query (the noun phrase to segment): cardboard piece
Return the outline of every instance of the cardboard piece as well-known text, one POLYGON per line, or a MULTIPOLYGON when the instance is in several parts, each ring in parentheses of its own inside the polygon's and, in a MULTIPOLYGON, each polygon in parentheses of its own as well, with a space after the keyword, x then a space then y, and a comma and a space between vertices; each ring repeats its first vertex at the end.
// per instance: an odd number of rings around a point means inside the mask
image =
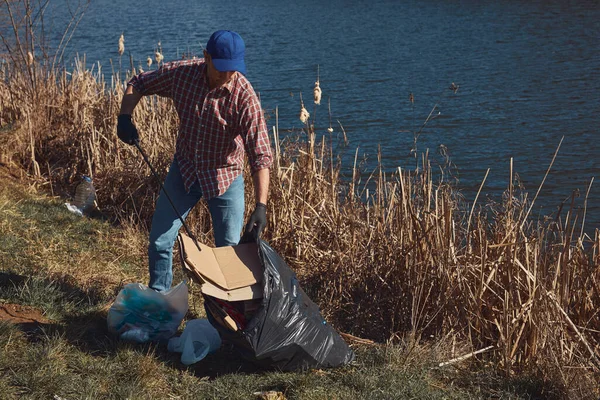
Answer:
POLYGON ((212 248, 199 242, 200 252, 190 237, 180 232, 178 238, 184 266, 202 285, 201 289, 203 293, 225 300, 232 301, 247 300, 262 297, 262 289, 260 283, 263 277, 263 268, 258 253, 257 243, 245 243, 234 246, 212 248))
POLYGON ((263 297, 262 287, 259 283, 253 285, 228 291, 222 289, 209 282, 206 282, 201 285, 201 290, 204 294, 228 301, 241 301, 255 299, 263 297))

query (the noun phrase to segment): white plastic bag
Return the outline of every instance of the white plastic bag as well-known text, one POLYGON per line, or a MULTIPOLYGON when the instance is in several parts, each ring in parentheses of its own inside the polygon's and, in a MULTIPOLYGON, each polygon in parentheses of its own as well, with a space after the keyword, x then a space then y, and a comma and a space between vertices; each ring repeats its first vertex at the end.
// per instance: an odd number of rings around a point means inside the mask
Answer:
POLYGON ((127 284, 119 293, 115 301, 109 310, 107 320, 109 331, 118 334, 121 339, 141 343, 152 341, 166 340, 175 334, 188 309, 188 288, 184 281, 165 292, 159 292, 139 283, 127 284))
POLYGON ((221 339, 218 332, 210 323, 207 319, 195 319, 187 322, 181 337, 172 337, 168 343, 168 350, 172 352, 181 352, 181 362, 185 365, 190 365, 199 361, 206 357, 209 353, 213 353, 221 347, 221 339))

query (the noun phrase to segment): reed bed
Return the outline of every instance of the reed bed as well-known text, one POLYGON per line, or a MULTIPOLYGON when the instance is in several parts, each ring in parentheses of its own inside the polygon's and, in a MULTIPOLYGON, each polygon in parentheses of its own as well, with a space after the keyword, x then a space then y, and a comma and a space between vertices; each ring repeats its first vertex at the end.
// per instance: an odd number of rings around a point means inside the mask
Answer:
MULTIPOLYGON (((597 229, 592 237, 584 233, 582 215, 577 215, 573 206, 551 219, 533 220, 529 212, 533 203, 512 179, 501 203, 466 205, 454 183, 436 180, 427 154, 423 154, 416 169, 408 171, 399 168, 392 174, 376 169, 366 184, 354 163, 352 179, 341 179, 342 166, 329 134, 319 134, 309 116, 305 116, 305 128, 295 136, 282 136, 276 124, 271 124, 275 159, 268 212, 269 224, 264 236, 298 274, 307 292, 321 307, 328 319, 344 332, 380 341, 411 338, 414 342, 445 339, 468 345, 481 361, 491 362, 507 374, 531 371, 559 384, 571 398, 597 396, 600 385, 600 319, 598 315, 600 267, 600 236, 597 229)), ((148 227, 159 186, 134 148, 120 143, 116 135, 116 122, 125 79, 117 74, 107 83, 100 68, 85 69, 83 60, 73 71, 44 72, 33 64, 27 71, 5 62, 0 74, 1 163, 26 170, 32 181, 65 198, 72 194, 81 174, 92 175, 97 188, 98 204, 103 214, 114 221, 134 221, 142 230, 148 227)), ((144 147, 156 169, 165 175, 173 153, 178 120, 169 100, 147 96, 133 113, 144 147)), ((212 242, 207 208, 202 204, 192 214, 189 223, 202 241, 212 242)), ((251 204, 252 189, 247 187, 247 204, 251 204)))

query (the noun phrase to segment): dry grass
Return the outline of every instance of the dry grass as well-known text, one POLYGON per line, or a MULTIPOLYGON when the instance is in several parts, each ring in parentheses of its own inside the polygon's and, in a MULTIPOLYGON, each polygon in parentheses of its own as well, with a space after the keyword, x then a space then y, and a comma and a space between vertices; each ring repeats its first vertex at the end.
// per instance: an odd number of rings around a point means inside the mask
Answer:
MULTIPOLYGON (((537 221, 530 218, 531 201, 511 182, 501 204, 477 204, 466 208, 452 183, 435 181, 428 157, 423 154, 419 167, 412 171, 397 170, 393 175, 377 169, 367 182, 361 182, 356 163, 352 180, 340 179, 341 167, 326 136, 318 136, 309 117, 298 140, 284 141, 274 126, 272 140, 276 155, 268 213, 270 221, 265 237, 299 274, 307 291, 340 330, 383 341, 408 334, 418 340, 434 337, 469 343, 471 351, 494 346, 482 355, 508 375, 527 369, 536 369, 542 377, 559 382, 569 396, 598 395, 600 329, 598 280, 600 276, 600 236, 597 230, 592 238, 584 234, 580 215, 572 207, 550 221, 537 221)), ((114 130, 123 89, 122 79, 117 75, 107 84, 99 71, 89 71, 80 66, 70 73, 64 71, 44 76, 37 72, 35 92, 26 73, 7 64, 0 73, 0 122, 5 128, 0 136, 2 163, 24 168, 36 183, 66 198, 82 172, 93 176, 98 190, 98 201, 103 213, 112 220, 148 227, 158 186, 134 148, 119 143, 114 130)), ((142 135, 142 144, 157 170, 165 174, 173 153, 178 121, 169 101, 151 96, 142 100, 133 117, 142 135)), ((189 221, 203 242, 212 240, 206 206, 199 205, 189 221)), ((130 243, 131 248, 146 248, 144 243, 130 243)), ((246 190, 249 205, 252 190, 246 190)))
POLYGON ((53 280, 71 282, 83 291, 92 290, 100 295, 110 296, 122 283, 139 280, 146 275, 145 260, 145 238, 138 228, 126 222, 117 229, 107 230, 100 219, 83 225, 78 217, 65 212, 64 200, 34 193, 34 187, 24 190, 21 182, 7 172, 5 168, 0 167, 0 213, 3 217, 0 221, 0 243, 5 246, 0 253, 0 263, 2 272, 16 270, 29 276, 43 275, 53 280))

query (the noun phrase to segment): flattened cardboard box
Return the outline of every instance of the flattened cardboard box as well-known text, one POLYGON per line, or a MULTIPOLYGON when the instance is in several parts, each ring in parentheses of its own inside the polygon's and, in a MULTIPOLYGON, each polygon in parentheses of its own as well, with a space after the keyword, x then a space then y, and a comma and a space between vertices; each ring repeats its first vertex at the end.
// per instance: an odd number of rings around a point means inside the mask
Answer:
POLYGON ((244 243, 239 245, 213 248, 199 242, 200 252, 190 237, 180 232, 178 238, 184 261, 184 267, 203 283, 201 289, 203 293, 222 299, 230 301, 245 300, 262 297, 262 290, 259 283, 263 280, 263 268, 258 255, 258 249, 256 243, 244 243))
POLYGON ((262 286, 260 283, 245 287, 228 291, 222 289, 208 282, 203 283, 201 286, 201 290, 204 294, 228 301, 241 301, 261 298, 263 297, 262 286))

